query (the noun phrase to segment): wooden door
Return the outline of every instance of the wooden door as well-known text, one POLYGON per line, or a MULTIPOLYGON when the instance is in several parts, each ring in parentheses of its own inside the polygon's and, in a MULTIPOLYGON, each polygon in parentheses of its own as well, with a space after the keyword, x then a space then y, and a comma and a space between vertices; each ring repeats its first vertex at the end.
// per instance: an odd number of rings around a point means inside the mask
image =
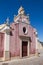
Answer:
POLYGON ((28 42, 26 41, 22 41, 22 57, 27 56, 27 48, 28 42))

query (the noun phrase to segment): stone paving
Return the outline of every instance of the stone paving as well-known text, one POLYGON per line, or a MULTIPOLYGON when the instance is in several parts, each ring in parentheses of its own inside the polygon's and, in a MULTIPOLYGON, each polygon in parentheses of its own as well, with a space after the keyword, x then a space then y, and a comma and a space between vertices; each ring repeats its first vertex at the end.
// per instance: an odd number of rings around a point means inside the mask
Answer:
POLYGON ((38 56, 40 57, 34 56, 30 58, 26 58, 13 60, 4 62, 0 62, 0 65, 43 65, 43 55, 38 56))
POLYGON ((43 65, 43 50, 40 50, 40 55, 38 56, 33 56, 29 58, 25 58, 12 60, 3 62, 0 62, 0 65, 43 65))

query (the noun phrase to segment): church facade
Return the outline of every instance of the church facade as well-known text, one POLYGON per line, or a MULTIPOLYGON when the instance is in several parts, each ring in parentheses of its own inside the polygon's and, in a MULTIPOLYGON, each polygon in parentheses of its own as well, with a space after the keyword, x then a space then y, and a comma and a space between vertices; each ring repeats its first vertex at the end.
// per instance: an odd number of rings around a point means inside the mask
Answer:
POLYGON ((18 15, 14 17, 14 22, 9 25, 8 21, 9 21, 7 18, 7 23, 5 24, 0 25, 0 58, 4 60, 8 60, 12 58, 17 58, 28 57, 33 54, 36 54, 37 50, 37 33, 36 29, 31 26, 30 23, 29 16, 26 15, 23 7, 20 7, 18 11, 18 15))

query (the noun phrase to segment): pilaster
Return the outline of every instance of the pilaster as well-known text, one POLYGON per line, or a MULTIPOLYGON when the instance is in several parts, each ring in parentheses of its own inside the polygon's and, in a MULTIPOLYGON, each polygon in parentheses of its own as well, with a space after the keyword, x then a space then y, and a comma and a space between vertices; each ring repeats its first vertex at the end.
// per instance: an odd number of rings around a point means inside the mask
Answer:
POLYGON ((10 36, 9 32, 10 34, 9 29, 7 29, 5 30, 5 34, 4 45, 4 60, 9 60, 10 58, 9 47, 10 40, 10 36))

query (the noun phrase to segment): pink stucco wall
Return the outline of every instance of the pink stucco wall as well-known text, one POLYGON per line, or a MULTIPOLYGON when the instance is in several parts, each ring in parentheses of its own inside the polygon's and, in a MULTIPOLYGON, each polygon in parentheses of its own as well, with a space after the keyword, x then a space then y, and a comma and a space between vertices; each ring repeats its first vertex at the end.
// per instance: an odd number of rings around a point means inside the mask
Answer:
POLYGON ((11 56, 19 56, 20 54, 20 48, 18 47, 20 47, 18 34, 18 25, 15 24, 14 26, 14 22, 12 25, 13 28, 12 33, 12 35, 10 37, 10 52, 11 56))
POLYGON ((3 57, 4 47, 4 33, 0 33, 0 57, 3 57))
POLYGON ((29 25, 21 22, 17 24, 13 23, 11 24, 12 30, 11 29, 12 35, 10 35, 10 55, 13 56, 20 56, 20 39, 21 35, 23 37, 31 37, 31 39, 30 46, 31 44, 30 49, 30 54, 34 54, 36 49, 36 37, 34 32, 35 32, 33 27, 30 25, 29 25), (25 36, 23 32, 23 31, 23 27, 26 27, 28 31, 28 32, 25 36))

